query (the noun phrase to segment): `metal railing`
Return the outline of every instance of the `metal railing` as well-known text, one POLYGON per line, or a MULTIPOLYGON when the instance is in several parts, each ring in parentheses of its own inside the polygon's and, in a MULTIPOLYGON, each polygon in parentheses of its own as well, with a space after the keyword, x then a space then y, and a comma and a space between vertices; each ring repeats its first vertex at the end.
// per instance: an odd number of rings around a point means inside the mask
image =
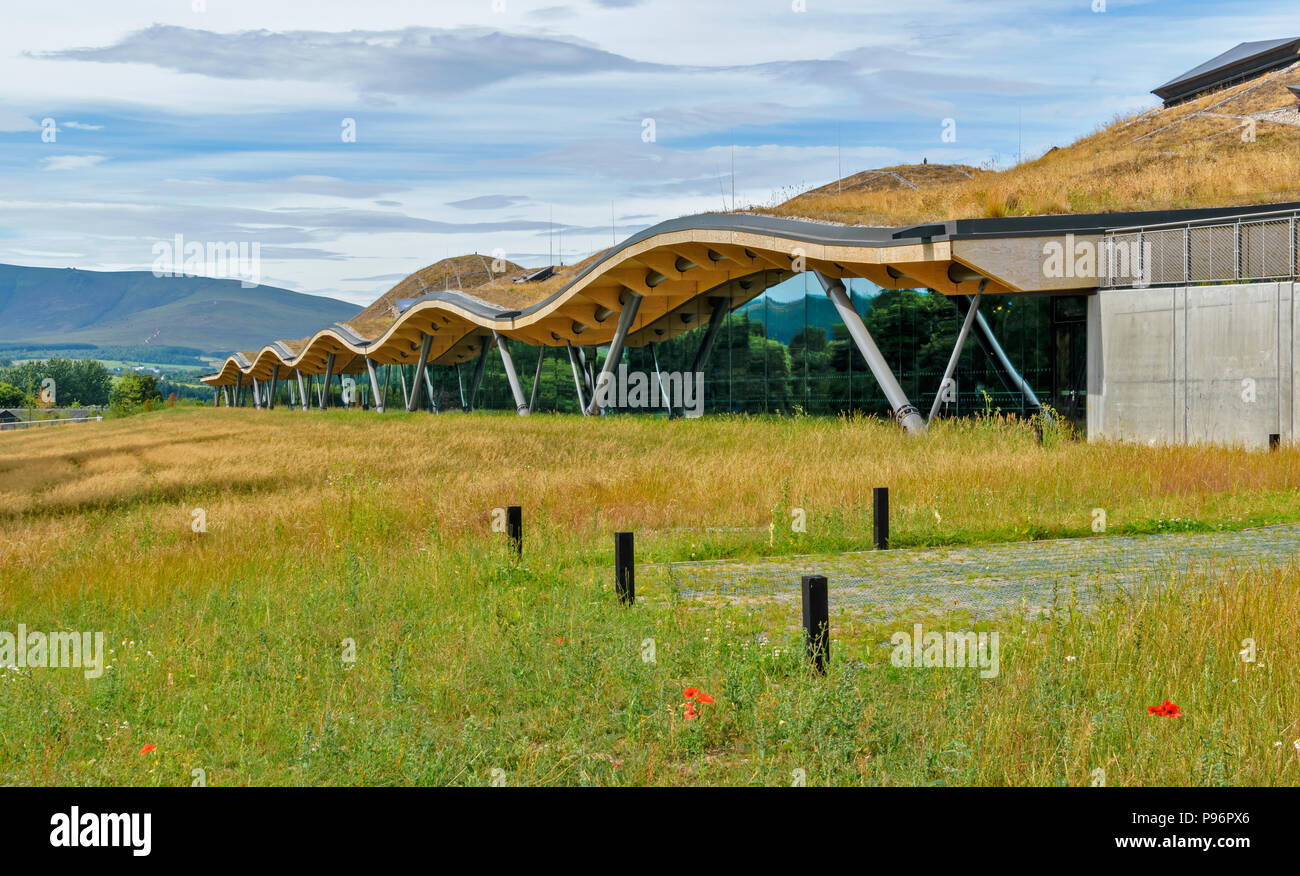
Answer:
POLYGON ((1300 274, 1297 268, 1299 211, 1290 210, 1248 215, 1228 221, 1217 220, 1149 225, 1108 230, 1104 235, 1098 258, 1098 271, 1103 288, 1138 288, 1146 286, 1296 280, 1300 274))
POLYGON ((0 430, 6 430, 24 428, 35 426, 82 422, 96 422, 104 420, 102 415, 93 417, 73 418, 56 418, 36 420, 22 420, 0 421, 0 430))

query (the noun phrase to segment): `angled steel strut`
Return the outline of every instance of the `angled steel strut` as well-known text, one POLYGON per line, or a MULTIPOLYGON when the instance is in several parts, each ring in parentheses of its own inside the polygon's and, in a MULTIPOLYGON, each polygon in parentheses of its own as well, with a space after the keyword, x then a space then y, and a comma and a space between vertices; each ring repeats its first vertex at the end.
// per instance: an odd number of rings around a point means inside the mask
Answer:
POLYGON ((640 294, 627 290, 628 299, 623 307, 614 336, 610 343, 603 367, 597 379, 588 408, 589 413, 596 414, 601 411, 601 397, 606 392, 605 388, 613 378, 613 372, 621 359, 625 341, 638 312, 641 301, 640 294))
POLYGON ((492 331, 502 360, 508 383, 515 401, 519 416, 527 416, 529 412, 529 405, 524 399, 520 382, 508 346, 506 338, 495 331, 492 331))
POLYGON ((424 379, 427 360, 431 347, 433 336, 429 333, 423 333, 420 348, 419 358, 416 364, 409 395, 406 400, 406 411, 413 412, 419 408, 421 395, 423 390, 424 379))
POLYGON ((960 358, 961 353, 975 317, 979 315, 978 310, 983 291, 988 281, 984 279, 966 314, 953 350, 931 407, 927 421, 927 425, 935 419, 946 388, 952 379, 960 358))
MULTIPOLYGON (((1037 413, 1047 414, 1038 398, 1028 383, 1012 364, 982 314, 977 313, 972 329, 976 338, 994 365, 1002 382, 1008 391, 1020 395, 1025 406, 1037 413)), ((966 296, 952 296, 951 300, 956 308, 964 316, 973 309, 971 300, 966 296)))
POLYGON ((384 409, 384 400, 379 390, 377 374, 374 360, 367 356, 365 362, 374 403, 375 410, 379 413, 383 413, 384 409))
POLYGON ((927 426, 918 409, 911 404, 857 312, 853 307, 842 281, 815 271, 815 275, 833 304, 885 395, 899 422, 909 434, 924 434, 927 426))

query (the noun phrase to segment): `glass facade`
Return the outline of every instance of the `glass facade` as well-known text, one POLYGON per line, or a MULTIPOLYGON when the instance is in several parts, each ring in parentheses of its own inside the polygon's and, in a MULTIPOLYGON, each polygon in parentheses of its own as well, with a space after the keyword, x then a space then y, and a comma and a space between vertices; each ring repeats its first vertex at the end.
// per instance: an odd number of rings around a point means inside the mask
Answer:
MULTIPOLYGON (((706 413, 831 414, 854 412, 887 416, 890 407, 832 304, 814 277, 804 273, 766 291, 725 318, 704 371, 703 409, 706 413)), ((1084 416, 1083 395, 1086 388, 1086 296, 1001 295, 984 297, 980 310, 1010 360, 1042 400, 1078 423, 1084 416)), ((963 319, 950 298, 923 290, 883 290, 861 279, 849 284, 853 303, 913 404, 928 414, 963 319)), ((966 415, 990 407, 1007 411, 1022 411, 1022 399, 1005 387, 986 352, 973 336, 967 340, 957 371, 958 397, 943 408, 945 415, 966 415)), ((564 348, 540 349, 512 341, 511 350, 525 394, 531 392, 538 354, 544 353, 536 411, 577 412, 578 406, 572 372, 564 348)), ((688 372, 706 330, 711 309, 706 296, 694 305, 696 314, 690 331, 658 344, 627 349, 622 357, 629 371, 654 376, 654 358, 663 372, 688 372)), ((514 404, 498 354, 491 349, 476 408, 514 410, 514 404)), ((448 408, 460 405, 460 385, 469 386, 474 363, 455 368, 433 367, 435 390, 448 408)))

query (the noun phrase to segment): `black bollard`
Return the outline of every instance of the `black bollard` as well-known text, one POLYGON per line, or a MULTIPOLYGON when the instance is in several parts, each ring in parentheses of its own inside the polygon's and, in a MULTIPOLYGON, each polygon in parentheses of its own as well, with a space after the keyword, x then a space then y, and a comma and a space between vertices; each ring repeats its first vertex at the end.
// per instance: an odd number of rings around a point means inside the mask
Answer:
POLYGON ((521 506, 508 506, 506 516, 507 535, 512 549, 518 558, 522 558, 522 513, 521 506))
POLYGON ((807 576, 801 578, 802 618, 807 658, 812 662, 814 670, 819 674, 824 674, 826 664, 829 660, 830 640, 827 579, 823 576, 813 575, 807 576))
POLYGON ((875 550, 888 550, 889 534, 889 496, 887 487, 878 487, 873 489, 873 534, 875 550))
POLYGON ((630 605, 635 603, 635 577, 634 534, 630 532, 616 532, 615 537, 615 555, 616 591, 620 603, 630 605))

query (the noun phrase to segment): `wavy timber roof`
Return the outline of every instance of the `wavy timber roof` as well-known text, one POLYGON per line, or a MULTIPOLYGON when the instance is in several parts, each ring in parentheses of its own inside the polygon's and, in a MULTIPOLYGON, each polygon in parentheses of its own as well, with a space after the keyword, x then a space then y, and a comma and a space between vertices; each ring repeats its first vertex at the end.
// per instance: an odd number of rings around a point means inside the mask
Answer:
MULTIPOLYGON (((334 375, 364 372, 367 358, 374 364, 415 364, 428 335, 426 363, 449 365, 464 362, 483 351, 494 334, 542 346, 599 346, 611 342, 627 301, 639 298, 625 343, 634 347, 676 336, 701 324, 700 317, 720 304, 732 311, 803 269, 836 278, 863 277, 884 288, 929 288, 948 295, 986 293, 1055 292, 1095 288, 1096 279, 1045 276, 1042 257, 1045 237, 1097 242, 1107 229, 1244 214, 1259 207, 1241 208, 956 220, 905 227, 852 226, 751 214, 708 214, 674 219, 649 228, 581 264, 538 283, 515 283, 503 275, 470 289, 433 291, 411 299, 387 293, 382 300, 391 316, 331 325, 300 341, 271 341, 259 351, 231 355, 219 371, 202 379, 211 386, 235 384, 246 376, 265 380, 273 373, 323 374, 332 356, 334 375)), ((398 287, 411 289, 409 277, 398 287)))
POLYGON ((1296 62, 1300 53, 1300 37, 1242 43, 1222 54, 1184 73, 1152 91, 1168 106, 1194 97, 1209 91, 1233 85, 1258 75, 1296 62))

